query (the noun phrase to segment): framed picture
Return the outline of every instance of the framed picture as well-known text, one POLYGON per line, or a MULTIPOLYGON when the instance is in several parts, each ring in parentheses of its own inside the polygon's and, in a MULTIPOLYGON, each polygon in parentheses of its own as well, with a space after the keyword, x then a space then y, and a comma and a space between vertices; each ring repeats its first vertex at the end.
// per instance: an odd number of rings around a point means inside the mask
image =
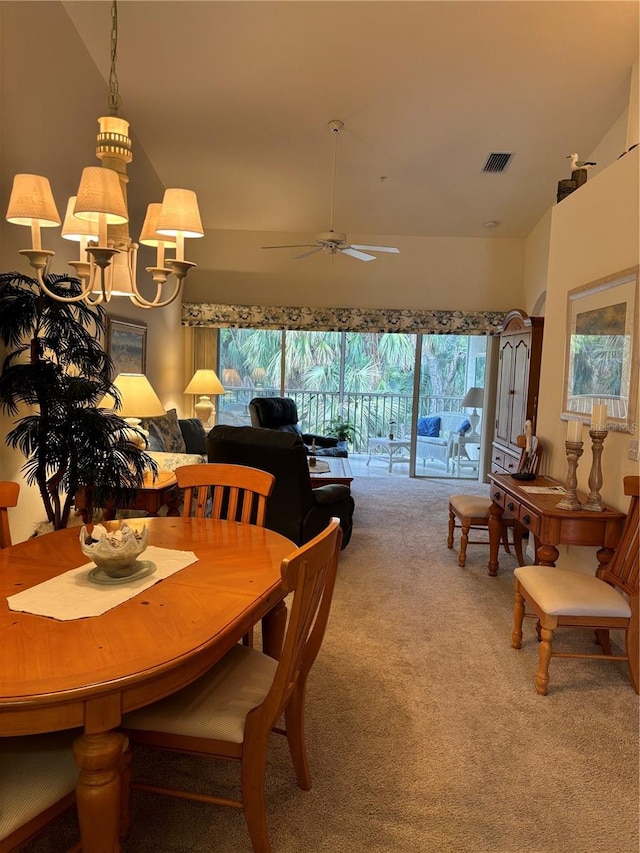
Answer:
POLYGON ((111 317, 108 322, 107 337, 107 350, 114 363, 114 377, 121 373, 145 373, 146 367, 146 347, 147 329, 146 324, 134 323, 130 321, 111 317))
POLYGON ((580 417, 583 421, 590 422, 593 405, 606 405, 608 429, 634 433, 636 426, 634 422, 638 387, 638 266, 568 291, 567 330, 563 393, 563 419, 580 417))

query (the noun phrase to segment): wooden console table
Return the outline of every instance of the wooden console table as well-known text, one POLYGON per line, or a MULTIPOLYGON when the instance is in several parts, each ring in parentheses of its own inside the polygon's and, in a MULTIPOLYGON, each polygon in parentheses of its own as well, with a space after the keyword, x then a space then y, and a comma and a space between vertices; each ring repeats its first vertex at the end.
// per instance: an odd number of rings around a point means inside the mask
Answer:
MULTIPOLYGON (((154 481, 151 474, 146 474, 141 488, 137 490, 135 496, 124 506, 117 507, 111 502, 104 507, 104 520, 111 520, 115 518, 117 509, 131 509, 143 511, 152 516, 157 516, 161 507, 167 505, 167 516, 179 516, 179 508, 181 497, 181 491, 178 486, 175 473, 166 471, 159 471, 154 481)), ((76 509, 81 515, 84 523, 89 523, 92 510, 95 506, 88 489, 82 488, 78 492, 75 503, 76 509)))
MULTIPOLYGON (((540 476, 531 481, 517 481, 507 474, 489 474, 492 504, 488 523, 490 547, 488 574, 496 577, 499 567, 498 556, 502 527, 502 514, 506 509, 521 526, 534 534, 537 564, 555 566, 559 553, 557 545, 593 546, 599 549, 596 554, 599 565, 603 566, 608 562, 620 538, 626 513, 606 508, 601 512, 561 510, 557 506, 563 492, 545 493, 527 491, 531 487, 548 489, 562 487, 562 483, 549 477, 540 476)), ((578 499, 582 502, 586 501, 588 495, 578 492, 578 499)), ((519 532, 516 524, 515 535, 519 532)))

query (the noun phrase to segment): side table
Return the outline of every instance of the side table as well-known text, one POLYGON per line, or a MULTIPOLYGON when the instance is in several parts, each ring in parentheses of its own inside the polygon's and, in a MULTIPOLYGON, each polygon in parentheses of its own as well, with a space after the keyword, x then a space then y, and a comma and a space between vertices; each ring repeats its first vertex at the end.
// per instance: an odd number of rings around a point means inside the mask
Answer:
MULTIPOLYGON (((160 471, 154 480, 151 474, 145 475, 142 487, 137 490, 133 498, 126 505, 117 507, 113 502, 107 502, 103 508, 105 520, 113 520, 118 509, 139 510, 146 512, 149 516, 157 516, 161 508, 166 505, 168 516, 179 516, 179 508, 181 497, 181 491, 178 486, 176 477, 174 472, 160 471)), ((91 521, 90 514, 95 507, 89 488, 82 487, 76 496, 75 505, 85 524, 91 521)))

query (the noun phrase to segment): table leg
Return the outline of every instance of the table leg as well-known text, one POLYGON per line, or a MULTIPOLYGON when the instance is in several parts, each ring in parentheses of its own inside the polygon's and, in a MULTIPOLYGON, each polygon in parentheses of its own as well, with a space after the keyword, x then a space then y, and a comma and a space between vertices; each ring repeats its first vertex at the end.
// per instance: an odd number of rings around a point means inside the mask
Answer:
POLYGON ((559 555, 559 550, 553 545, 543 543, 537 547, 536 556, 536 564, 550 566, 555 566, 559 555))
POLYGON ((263 652, 274 659, 279 660, 284 640, 287 618, 287 609, 284 602, 279 602, 262 618, 263 648, 263 652))
POLYGON ((109 731, 97 734, 83 734, 74 741, 73 751, 75 760, 81 770, 76 788, 76 797, 78 817, 80 826, 83 853, 120 853, 119 832, 121 797, 121 780, 122 754, 126 744, 126 738, 121 732, 109 731))
POLYGON ((497 576, 499 567, 498 556, 500 543, 502 535, 502 522, 503 508, 492 501, 488 522, 489 540, 489 551, 488 574, 491 576, 497 576))

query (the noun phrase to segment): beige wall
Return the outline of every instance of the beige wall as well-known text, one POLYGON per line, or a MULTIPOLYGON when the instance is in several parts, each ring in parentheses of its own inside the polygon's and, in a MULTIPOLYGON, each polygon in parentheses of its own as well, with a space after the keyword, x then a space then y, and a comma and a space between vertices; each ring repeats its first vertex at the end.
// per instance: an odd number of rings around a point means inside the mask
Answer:
MULTIPOLYGON (((639 260, 638 243, 639 227, 638 204, 638 149, 613 163, 578 190, 553 208, 548 257, 548 275, 538 423, 538 433, 545 446, 545 471, 563 481, 566 474, 566 458, 564 450, 566 423, 560 419, 566 336, 567 292, 573 288, 635 266, 639 260)), ((604 500, 614 507, 626 510, 628 499, 623 495, 622 480, 625 475, 639 473, 638 463, 627 458, 630 434, 611 431, 605 441, 603 457, 604 482, 601 491, 604 500)), ((588 478, 592 459, 589 435, 584 430, 585 448, 578 469, 579 489, 588 491, 588 478)), ((636 426, 635 439, 640 413, 636 410, 634 419, 636 426)), ((577 559, 581 553, 572 554, 568 551, 569 560, 577 559)))

